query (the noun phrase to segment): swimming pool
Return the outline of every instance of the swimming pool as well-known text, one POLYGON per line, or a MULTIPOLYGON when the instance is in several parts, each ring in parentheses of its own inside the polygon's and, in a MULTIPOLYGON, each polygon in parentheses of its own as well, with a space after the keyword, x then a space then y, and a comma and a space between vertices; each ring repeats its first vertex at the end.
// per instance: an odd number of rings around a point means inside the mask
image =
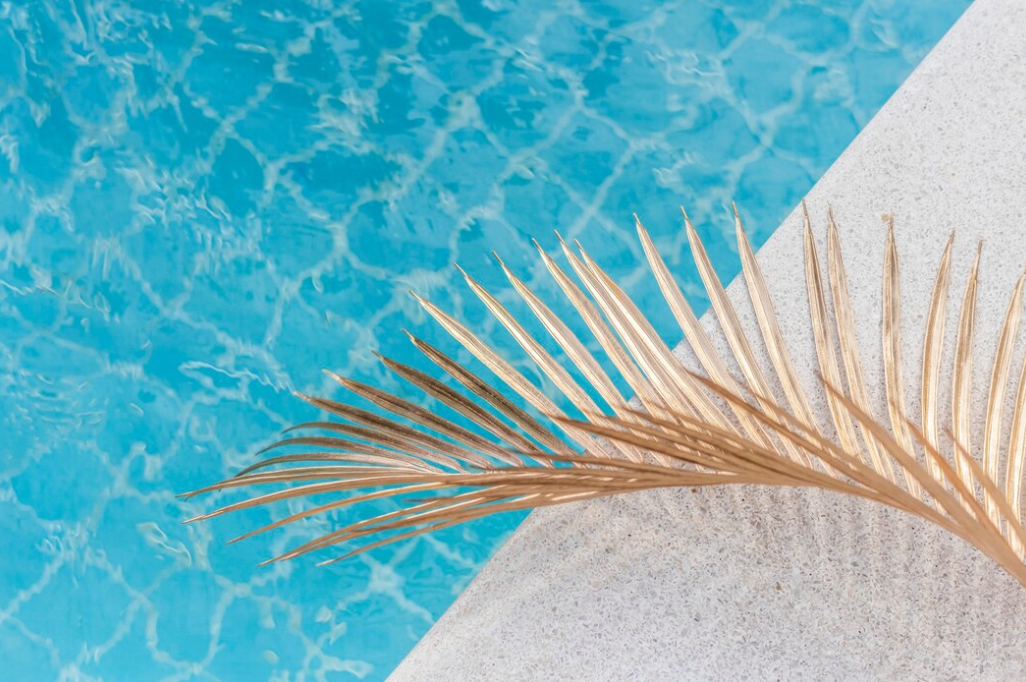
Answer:
MULTIPOLYGON (((659 292, 644 272, 629 213, 638 211, 672 266, 689 262, 676 206, 683 203, 693 215, 723 279, 737 271, 724 207, 737 198, 754 240, 761 243, 966 6, 966 0, 941 0, 925 8, 895 1, 839 1, 828 14, 815 5, 778 2, 352 2, 11 2, 0 8, 0 380, 5 446, 0 452, 0 661, 11 680, 382 680, 513 528, 517 519, 499 518, 389 548, 321 570, 305 559, 258 570, 255 564, 318 529, 301 528, 227 547, 222 542, 270 517, 263 511, 191 527, 178 523, 210 503, 181 503, 173 495, 237 471, 282 428, 314 416, 289 390, 335 393, 321 367, 394 389, 371 351, 421 365, 398 329, 406 327, 451 352, 455 349, 405 294, 412 287, 471 324, 502 349, 512 345, 452 275, 457 261, 494 290, 503 286, 489 250, 494 248, 544 296, 552 287, 535 265, 529 238, 553 248, 552 228, 582 240, 648 310, 659 310, 659 292)), ((672 318, 659 331, 674 338, 672 318)))

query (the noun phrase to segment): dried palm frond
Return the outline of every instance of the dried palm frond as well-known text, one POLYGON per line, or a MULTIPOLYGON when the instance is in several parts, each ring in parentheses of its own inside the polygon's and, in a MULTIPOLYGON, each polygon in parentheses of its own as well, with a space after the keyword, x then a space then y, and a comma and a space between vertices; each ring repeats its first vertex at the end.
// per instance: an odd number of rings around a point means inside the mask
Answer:
POLYGON ((747 336, 690 220, 684 215, 688 241, 730 354, 721 355, 686 300, 640 221, 637 227, 646 258, 702 372, 688 371, 623 291, 579 245, 576 252, 559 240, 576 281, 539 247, 542 261, 635 398, 631 402, 571 328, 500 261, 511 285, 586 383, 582 384, 481 285, 463 273, 472 290, 580 416, 571 417, 532 382, 462 324, 425 299, 416 298, 426 311, 507 387, 495 388, 424 340, 409 336, 416 348, 468 392, 391 359, 380 358, 388 369, 478 427, 475 431, 385 391, 333 375, 345 388, 389 413, 389 417, 327 399, 300 396, 344 421, 311 422, 294 428, 324 433, 283 440, 267 449, 302 446, 310 451, 271 457, 222 482, 190 494, 270 484, 286 486, 224 506, 197 519, 296 498, 330 495, 326 500, 242 537, 371 500, 394 497, 399 507, 332 531, 270 560, 277 561, 363 539, 370 541, 329 561, 492 514, 665 487, 746 484, 816 487, 865 498, 920 516, 973 544, 1026 586, 1026 543, 1021 504, 1026 446, 1026 366, 1021 370, 1007 443, 1002 443, 1002 415, 1022 306, 1024 278, 1016 284, 999 337, 987 399, 986 421, 978 458, 970 439, 971 369, 979 253, 965 288, 957 327, 954 367, 942 367, 953 239, 948 239, 933 288, 923 348, 920 422, 906 414, 897 251, 891 225, 885 252, 881 325, 886 422, 875 413, 864 377, 837 226, 828 216, 826 283, 807 211, 804 228, 805 271, 821 398, 828 408, 829 423, 818 422, 792 362, 763 275, 735 209, 736 234, 745 279, 760 335, 747 336), (951 383, 951 428, 940 425, 939 394, 944 382, 951 383), (762 344, 768 363, 758 361, 755 344, 762 344), (538 418, 516 404, 521 401, 544 417, 538 418))

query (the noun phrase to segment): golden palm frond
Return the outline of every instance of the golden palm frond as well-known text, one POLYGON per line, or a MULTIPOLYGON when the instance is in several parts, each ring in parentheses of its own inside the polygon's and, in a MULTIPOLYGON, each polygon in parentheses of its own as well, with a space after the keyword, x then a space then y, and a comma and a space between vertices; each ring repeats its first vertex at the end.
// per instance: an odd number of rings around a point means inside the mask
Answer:
POLYGON ((344 387, 388 413, 389 417, 331 400, 300 396, 343 421, 312 422, 294 427, 319 433, 282 440, 267 450, 301 446, 309 451, 271 457, 195 494, 269 484, 286 486, 224 506, 197 519, 296 498, 335 496, 242 536, 246 537, 348 506, 383 498, 396 498, 399 507, 325 534, 270 560, 277 561, 367 538, 371 541, 328 561, 499 512, 534 508, 661 487, 751 484, 818 487, 882 503, 934 522, 982 550, 1026 587, 1026 543, 1021 504, 1026 446, 1026 364, 1021 371, 1007 439, 1001 429, 1013 349, 1021 314, 1024 278, 1015 285, 1000 334, 991 373, 983 438, 970 438, 971 381, 979 250, 961 300, 952 368, 943 365, 953 237, 946 245, 935 279, 923 346, 920 421, 912 421, 905 408, 898 260, 892 225, 887 238, 882 289, 881 331, 886 422, 879 419, 866 384, 838 231, 831 212, 827 226, 826 283, 807 211, 804 217, 805 270, 811 326, 819 366, 817 398, 827 406, 828 419, 817 420, 790 356, 766 283, 735 208, 735 225, 744 278, 760 334, 750 339, 715 272, 691 221, 683 215, 689 244, 729 352, 721 354, 694 313, 640 221, 636 227, 652 272, 702 371, 688 371, 629 298, 578 243, 576 252, 559 240, 575 279, 538 246, 542 262, 635 398, 629 401, 582 339, 499 260, 513 288, 585 382, 581 383, 488 291, 464 272, 471 289, 581 417, 568 416, 551 398, 465 326, 425 299, 416 298, 426 311, 507 387, 493 387, 438 349, 411 335, 412 344, 467 392, 392 359, 381 358, 386 368, 477 426, 476 432, 393 394, 331 374, 344 387), (941 384, 949 381, 952 398, 950 428, 940 425, 941 384), (538 419, 516 404, 520 400, 548 419, 538 419), (759 361, 758 343, 769 363, 759 361))

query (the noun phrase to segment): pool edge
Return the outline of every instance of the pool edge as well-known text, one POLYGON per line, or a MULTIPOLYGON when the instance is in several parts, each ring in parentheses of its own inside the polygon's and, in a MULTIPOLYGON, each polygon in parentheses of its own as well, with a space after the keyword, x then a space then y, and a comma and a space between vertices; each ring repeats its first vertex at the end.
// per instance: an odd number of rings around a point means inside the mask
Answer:
MULTIPOLYGON (((904 280, 928 276, 950 227, 995 241, 1014 236, 1015 217, 1026 215, 1025 163, 1009 150, 1026 149, 1026 138, 1014 125, 1026 109, 1026 79, 1006 76, 1026 60, 1026 9, 1011 0, 976 0, 806 196, 811 209, 820 220, 829 202, 836 210, 846 245, 874 230, 864 249, 847 248, 845 257, 864 266, 850 268, 851 279, 872 284, 852 292, 856 311, 878 311, 883 216, 896 210, 904 280)), ((652 498, 636 504, 590 505, 576 514, 570 508, 531 515, 388 679, 395 682, 447 679, 623 679, 624 670, 633 670, 638 679, 672 679, 666 661, 653 659, 646 670, 623 649, 625 639, 646 637, 635 612, 692 614, 697 605, 686 599, 668 611, 664 563, 632 562, 628 553, 654 549, 643 541, 666 542, 659 529, 610 558, 608 567, 595 566, 596 548, 609 549, 609 539, 581 533, 625 528, 625 510, 644 516, 660 505, 701 515, 701 537, 676 549, 725 550, 730 543, 717 544, 716 529, 731 533, 729 514, 715 511, 717 500, 744 505, 782 505, 778 524, 792 551, 810 545, 801 532, 816 534, 824 529, 796 522, 793 536, 785 528, 812 503, 868 519, 869 526, 906 523, 889 514, 850 507, 847 502, 759 493, 739 502, 735 492, 707 496, 700 503, 652 498), (630 593, 608 590, 632 566, 654 572, 650 583, 630 578, 630 593), (591 632, 587 637, 560 631, 567 627, 591 632), (609 665, 594 667, 595 657, 605 657, 609 665), (581 566, 566 562, 568 557, 582 559, 581 566)), ((804 281, 793 263, 801 257, 801 225, 796 208, 758 253, 783 319, 802 314, 804 281)), ((994 585, 995 598, 1018 594, 997 570, 924 527, 910 521, 894 532, 919 538, 968 573, 966 578, 994 585)), ((873 541, 867 548, 856 544, 829 559, 831 566, 856 557, 862 561, 857 574, 876 582, 888 548, 873 541)), ((690 573, 687 583, 709 586, 710 608, 733 608, 715 600, 724 585, 747 585, 742 556, 721 575, 690 573)), ((696 660, 692 672, 696 679, 745 679, 743 671, 716 651, 708 666, 696 660)), ((1003 293, 1021 270, 1021 254, 997 253, 1004 266, 988 264, 988 277, 1003 293)), ((779 640, 751 650, 792 666, 784 641, 798 632, 783 628, 779 640)), ((888 589, 924 588, 919 606, 943 604, 925 575, 888 589)), ((822 679, 824 675, 853 674, 851 668, 814 661, 800 679, 822 679)), ((811 342, 796 350, 796 363, 805 378, 813 372, 811 342)), ((811 597, 831 590, 795 579, 788 586, 811 597)), ((744 289, 737 280, 728 288, 732 299, 746 306, 744 289)), ((821 612, 824 628, 845 628, 828 609, 821 612)), ((816 599, 793 598, 785 608, 812 609, 816 599)), ((738 636, 756 641, 767 633, 757 626, 738 636)), ((862 589, 839 575, 841 594, 862 589)), ((804 640, 793 645, 816 646, 815 622, 804 640)), ((834 573, 817 564, 808 580, 834 573)), ((943 667, 901 671, 909 678, 943 667)), ((912 636, 909 645, 921 646, 928 632, 912 636)), ((961 237, 961 267, 970 241, 961 237)), ((758 623, 772 623, 773 613, 760 614, 758 623)), ((782 576, 791 554, 780 556, 782 576)), ((986 310, 980 317, 993 322, 994 311, 986 310)), ((702 321, 712 329, 716 324, 707 314, 702 321)), ((872 596, 851 594, 859 604, 872 596)), ((909 354, 915 352, 915 343, 905 339, 909 354)), ((711 616, 703 631, 720 621, 711 616)), ((983 626, 968 639, 988 633, 983 626)), ((631 649, 646 650, 639 639, 631 649)), ((906 295, 918 302, 919 290, 906 295)), ((660 543, 660 553, 674 548, 660 543)))

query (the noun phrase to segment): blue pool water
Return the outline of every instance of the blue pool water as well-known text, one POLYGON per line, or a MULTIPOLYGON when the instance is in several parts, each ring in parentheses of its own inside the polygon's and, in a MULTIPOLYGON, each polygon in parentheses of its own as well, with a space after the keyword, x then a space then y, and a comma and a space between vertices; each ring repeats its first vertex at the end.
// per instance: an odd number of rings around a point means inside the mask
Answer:
MULTIPOLYGON (((234 473, 283 428, 316 415, 290 389, 339 395, 319 371, 325 367, 392 389, 399 387, 374 364, 373 349, 424 368, 398 329, 406 327, 455 354, 455 345, 429 324, 405 292, 411 287, 450 310, 505 350, 513 346, 458 284, 450 264, 457 261, 495 289, 503 285, 489 253, 494 247, 545 296, 553 292, 531 255, 530 236, 553 248, 552 228, 584 242, 648 311, 663 311, 634 239, 630 211, 638 211, 701 309, 676 207, 683 202, 697 220, 723 278, 737 271, 725 209, 731 197, 740 202, 755 240, 760 244, 968 4, 968 0, 848 0, 830 3, 760 0, 649 2, 301 1, 171 2, 164 0, 15 0, 0 4, 0 539, 0 676, 7 680, 382 681, 511 531, 518 518, 497 518, 391 547, 320 570, 310 558, 259 570, 256 563, 326 527, 324 521, 226 548, 223 541, 283 511, 258 511, 194 527, 179 524, 215 501, 179 502, 173 495, 234 473)), ((661 315, 658 329, 674 341, 673 321, 661 315)))

